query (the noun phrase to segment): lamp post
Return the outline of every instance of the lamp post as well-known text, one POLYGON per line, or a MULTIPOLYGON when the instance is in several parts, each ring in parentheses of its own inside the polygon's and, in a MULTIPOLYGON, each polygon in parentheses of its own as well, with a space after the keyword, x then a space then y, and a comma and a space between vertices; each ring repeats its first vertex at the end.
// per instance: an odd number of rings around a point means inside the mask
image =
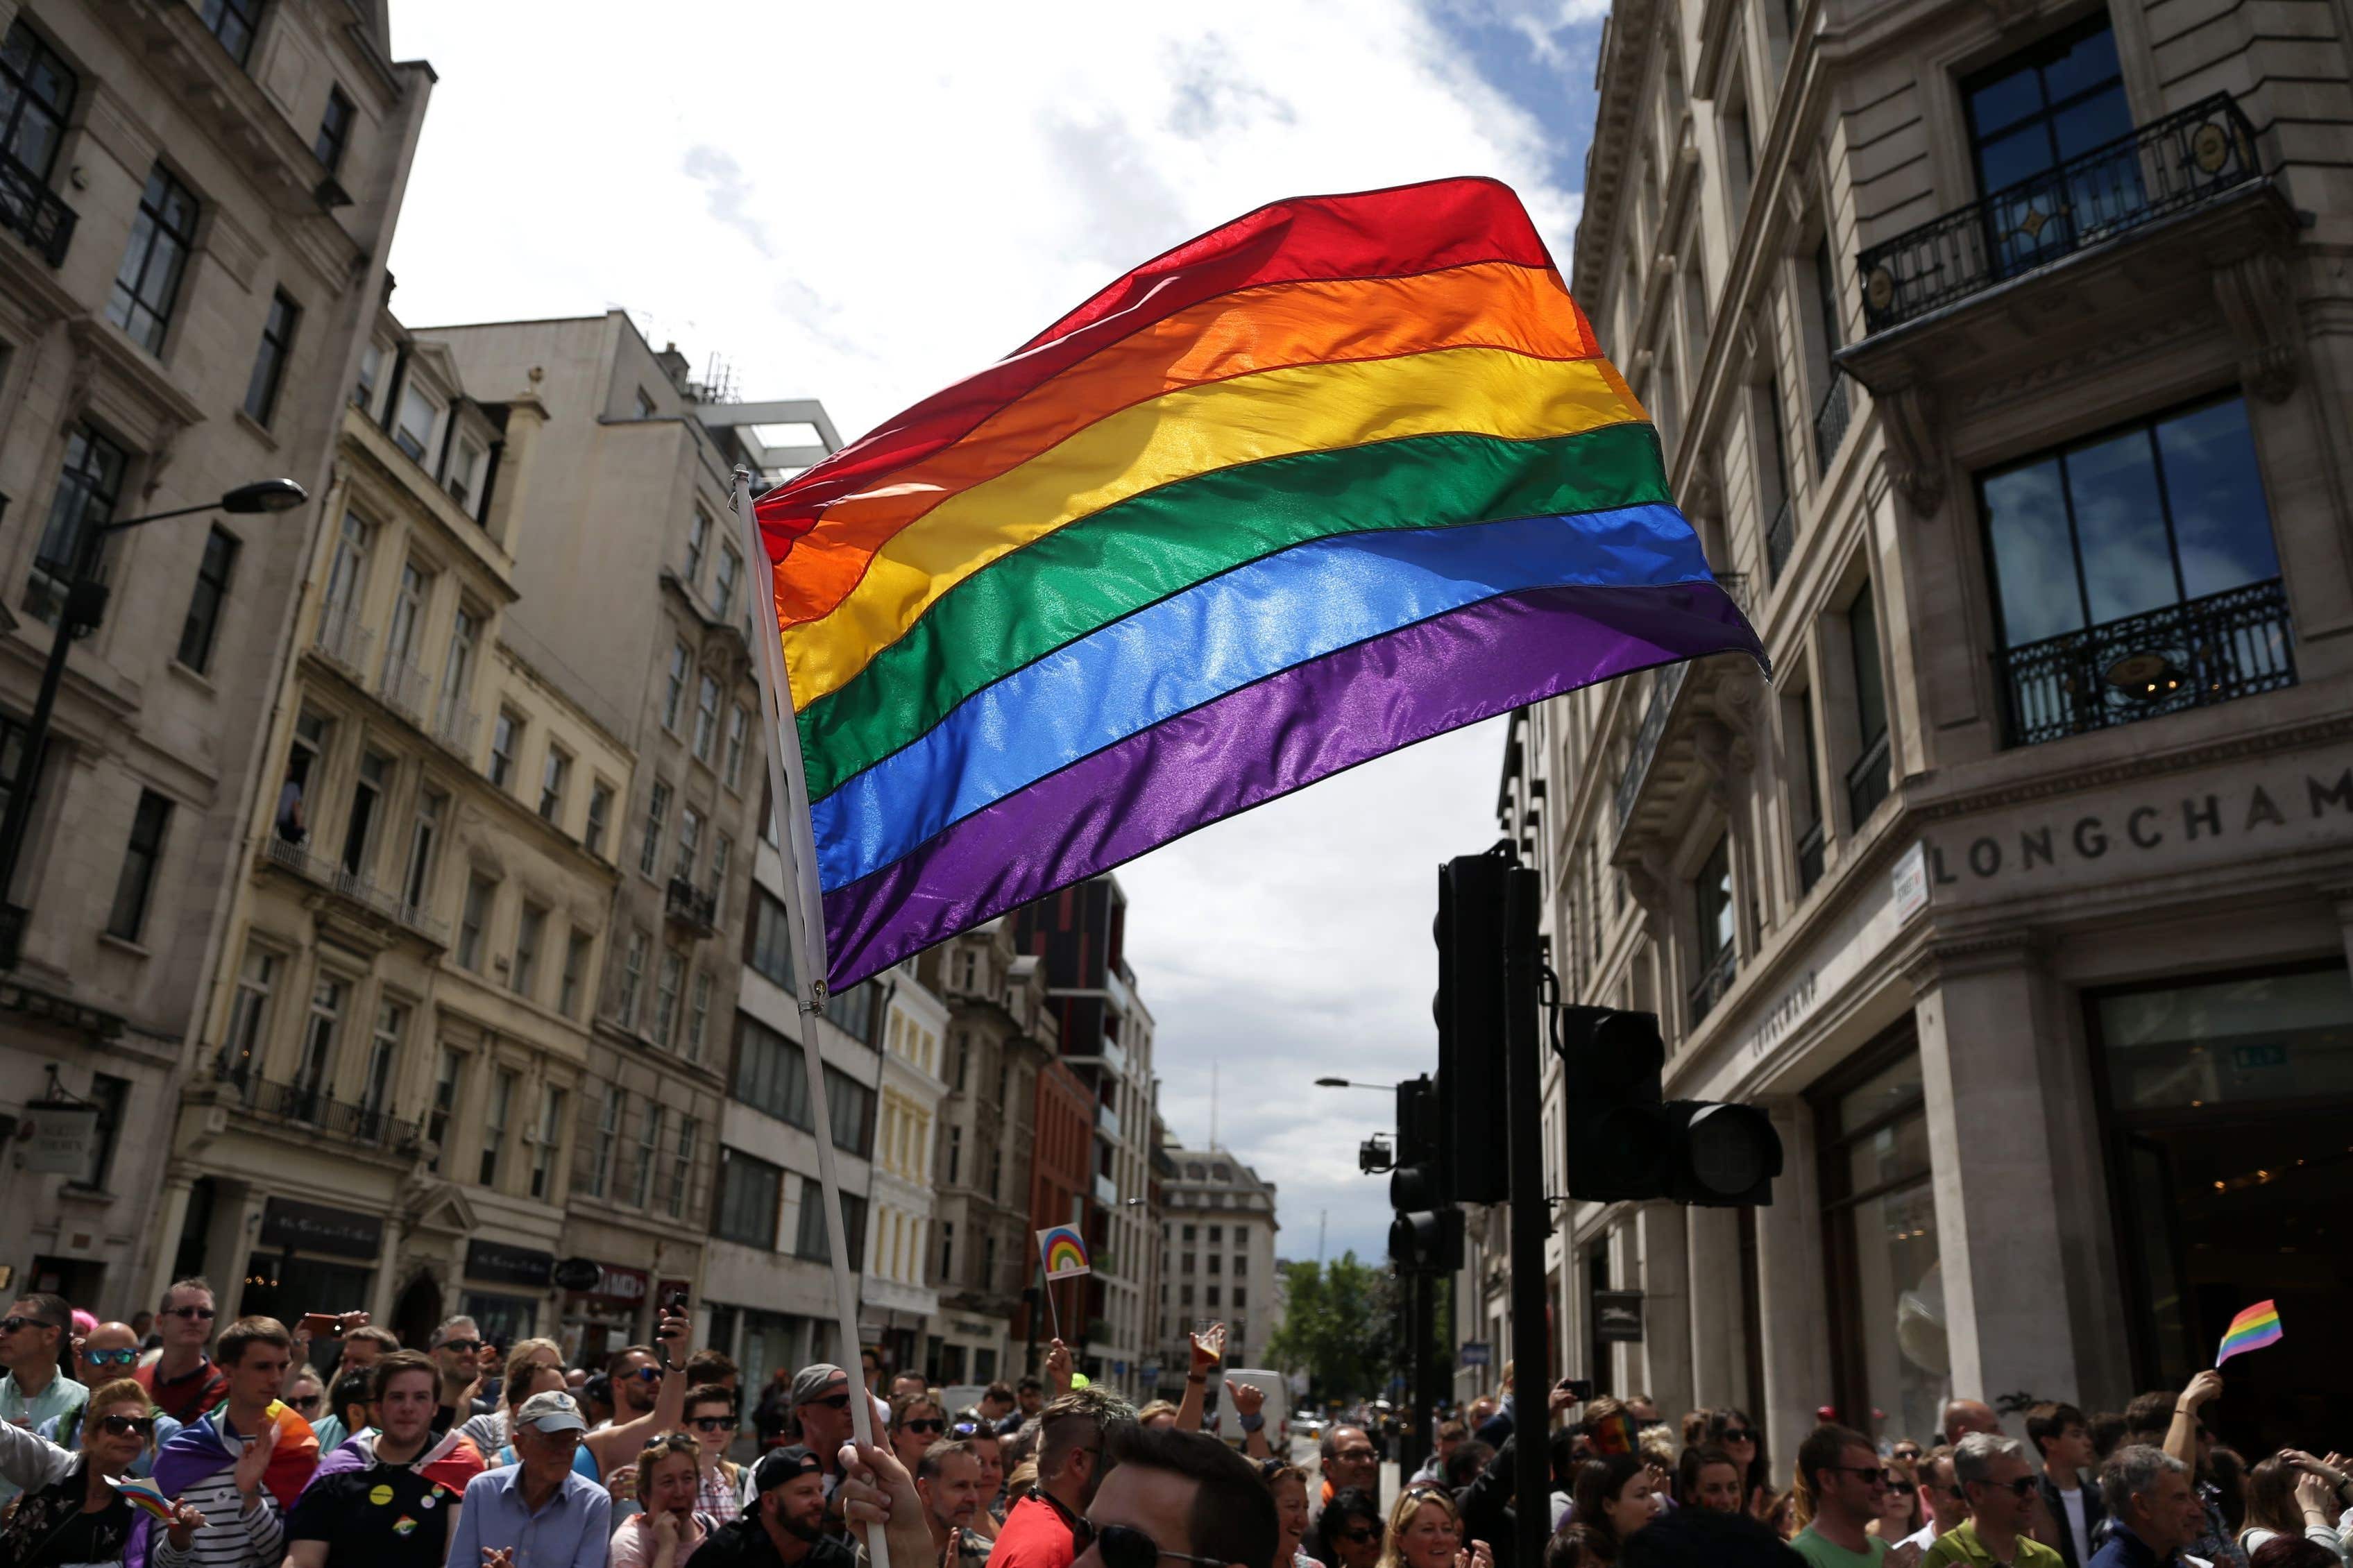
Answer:
POLYGON ((1324 1077, 1314 1079, 1315 1086, 1324 1088, 1368 1089, 1386 1094, 1395 1094, 1397 1086, 1391 1084, 1378 1084, 1350 1080, 1335 1077, 1324 1077))
POLYGON ((107 538, 148 523, 216 510, 237 514, 281 513, 302 504, 308 498, 303 487, 289 478, 257 481, 233 489, 215 501, 79 529, 40 689, 20 748, 20 776, 13 782, 5 819, 0 819, 0 968, 14 969, 18 960, 28 910, 8 901, 42 769, 56 696, 62 679, 73 639, 97 628, 104 611, 109 591, 93 577, 107 538))

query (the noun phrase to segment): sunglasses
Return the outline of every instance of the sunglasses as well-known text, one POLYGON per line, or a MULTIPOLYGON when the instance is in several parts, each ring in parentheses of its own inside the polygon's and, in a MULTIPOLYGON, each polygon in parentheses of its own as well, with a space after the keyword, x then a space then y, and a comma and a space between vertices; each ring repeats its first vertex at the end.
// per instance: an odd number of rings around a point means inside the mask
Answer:
POLYGON ((1369 1447, 1335 1450, 1334 1457, 1337 1460, 1348 1463, 1361 1463, 1372 1461, 1376 1458, 1374 1450, 1369 1447))
POLYGON ((821 1405, 837 1411, 845 1411, 849 1407, 850 1398, 847 1393, 822 1397, 803 1403, 821 1405))
POLYGON ((978 1424, 971 1422, 960 1422, 954 1425, 950 1429, 955 1436, 960 1438, 966 1438, 978 1435, 981 1429, 978 1424))
POLYGON ((435 1349, 462 1353, 478 1353, 482 1347, 482 1342, 471 1339, 449 1339, 442 1342, 435 1349))
POLYGON ((1889 1490, 1907 1496, 1915 1494, 1919 1489, 1915 1482, 1890 1473, 1883 1478, 1885 1487, 1889 1490))
POLYGON ((100 1418, 99 1425, 107 1433, 116 1436, 136 1435, 144 1438, 152 1436, 155 1427, 153 1416, 133 1416, 111 1414, 100 1418))
POLYGON ((929 1418, 904 1421, 902 1425, 902 1430, 920 1434, 938 1434, 944 1431, 946 1423, 943 1419, 929 1418))
POLYGON ((1720 1435, 1720 1441, 1724 1443, 1749 1443, 1755 1441, 1754 1433, 1749 1429, 1743 1427, 1728 1427, 1720 1435))
POLYGON ((209 1307, 193 1306, 182 1306, 165 1310, 164 1315, 177 1318, 186 1321, 212 1321, 216 1315, 215 1309, 209 1307))
POLYGON ((1221 1559, 1165 1550, 1147 1532, 1128 1525, 1096 1526, 1082 1518, 1073 1535, 1077 1551, 1082 1556, 1091 1544, 1098 1548, 1106 1568, 1153 1568, 1162 1557, 1213 1568, 1225 1568, 1221 1559))
POLYGON ((662 1375, 661 1369, 652 1366, 646 1366, 620 1374, 621 1379, 649 1383, 658 1381, 662 1375))
POLYGON ((1378 1532, 1371 1528, 1361 1528, 1339 1532, 1338 1539, 1354 1545, 1364 1545, 1378 1540, 1378 1532))
POLYGON ((695 1417, 691 1424, 699 1430, 712 1432, 726 1430, 734 1424, 731 1417, 724 1416, 695 1417))
POLYGON ((0 1331, 14 1333, 28 1326, 56 1329, 58 1325, 38 1318, 18 1315, 13 1315, 0 1320, 0 1331))
POLYGON ((119 1350, 86 1350, 81 1352, 83 1360, 95 1368, 114 1365, 128 1367, 133 1364, 139 1353, 135 1349, 127 1348, 119 1350))
POLYGON ((1881 1468, 1872 1467, 1827 1466, 1822 1468, 1835 1472, 1853 1475, 1862 1479, 1868 1486, 1878 1488, 1886 1485, 1886 1474, 1881 1468))
POLYGON ((2029 1496, 2038 1485, 2037 1478, 2030 1473, 2005 1483, 1985 1483, 2008 1491, 2016 1499, 2022 1500, 2029 1496))

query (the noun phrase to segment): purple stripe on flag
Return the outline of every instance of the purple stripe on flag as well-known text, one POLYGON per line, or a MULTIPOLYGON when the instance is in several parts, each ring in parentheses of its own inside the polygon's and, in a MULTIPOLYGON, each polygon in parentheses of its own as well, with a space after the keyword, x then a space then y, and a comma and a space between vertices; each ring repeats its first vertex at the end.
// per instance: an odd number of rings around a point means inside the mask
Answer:
POLYGON ((1398 748, 1546 697, 1649 667, 1717 652, 1764 653, 1730 598, 1715 583, 1659 586, 1558 587, 1504 595, 1344 648, 1243 687, 1105 748, 963 819, 895 862, 824 897, 834 992, 943 939, 1204 826, 1398 748))

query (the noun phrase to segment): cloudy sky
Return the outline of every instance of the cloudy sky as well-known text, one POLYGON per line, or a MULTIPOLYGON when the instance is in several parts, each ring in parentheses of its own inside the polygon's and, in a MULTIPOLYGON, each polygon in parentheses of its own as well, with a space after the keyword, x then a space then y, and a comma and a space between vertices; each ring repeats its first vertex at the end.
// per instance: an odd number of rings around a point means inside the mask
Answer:
MULTIPOLYGON (((656 344, 673 340, 699 369, 723 359, 745 398, 819 396, 846 437, 1009 350, 1121 271, 1217 223, 1274 198, 1468 173, 1498 175, 1518 190, 1565 266, 1577 214, 1602 0, 1189 0, 1183 5, 679 0, 659 7, 568 0, 554 28, 543 5, 395 0, 396 52, 429 60, 439 74, 394 255, 396 313, 412 325, 628 310, 656 344)), ((1386 1188, 1355 1172, 1357 1140, 1392 1119, 1386 1098, 1310 1087, 1323 1074, 1388 1082, 1432 1066, 1430 921, 1435 863, 1491 843, 1500 746, 1493 723, 1431 742, 1192 837, 1127 867, 1131 961, 1155 1017, 1164 1115, 1186 1142, 1208 1137, 1215 1063, 1218 1138, 1281 1186, 1284 1253, 1313 1258, 1325 1214, 1330 1255, 1385 1253, 1386 1188)))

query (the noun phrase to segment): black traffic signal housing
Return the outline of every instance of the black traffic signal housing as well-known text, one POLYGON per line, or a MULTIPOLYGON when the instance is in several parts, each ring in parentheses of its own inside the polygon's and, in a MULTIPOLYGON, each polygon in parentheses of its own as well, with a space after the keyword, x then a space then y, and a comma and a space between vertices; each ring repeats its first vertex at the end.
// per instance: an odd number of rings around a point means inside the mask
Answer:
POLYGON ((1662 1199, 1703 1207, 1768 1205, 1772 1180, 1783 1171, 1782 1143, 1765 1112, 1746 1104, 1662 1100, 1663 1045, 1654 1015, 1591 1006, 1560 1008, 1560 1046, 1564 1056, 1567 1190, 1571 1197, 1595 1201, 1662 1199))
POLYGON ((1438 911, 1433 929, 1439 957, 1439 987, 1432 1005, 1439 1035, 1439 1109, 1449 1195, 1454 1203, 1500 1203, 1508 1197, 1508 1144, 1505 1094, 1507 887, 1514 862, 1492 853, 1455 858, 1439 868, 1438 911))
POLYGON ((1451 1272, 1462 1267, 1464 1232, 1461 1213, 1452 1203, 1446 1171, 1444 1130, 1438 1088, 1425 1076, 1397 1085, 1398 1126, 1389 1184, 1394 1217, 1388 1245, 1392 1262, 1402 1271, 1451 1272))

